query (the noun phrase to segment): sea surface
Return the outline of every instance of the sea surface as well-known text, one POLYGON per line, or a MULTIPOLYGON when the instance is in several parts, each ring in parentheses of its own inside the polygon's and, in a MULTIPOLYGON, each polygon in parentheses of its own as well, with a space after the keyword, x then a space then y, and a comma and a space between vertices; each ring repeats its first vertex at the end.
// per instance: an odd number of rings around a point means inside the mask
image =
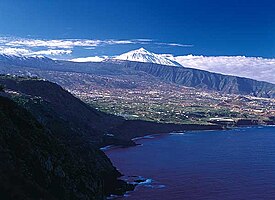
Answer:
POLYGON ((140 139, 136 141, 140 146, 125 148, 113 148, 104 151, 108 156, 116 167, 126 176, 123 178, 130 181, 138 179, 143 181, 136 187, 135 191, 127 193, 124 197, 120 197, 117 199, 134 200, 270 200, 275 199, 275 127, 249 127, 223 131, 209 131, 166 134, 140 139))

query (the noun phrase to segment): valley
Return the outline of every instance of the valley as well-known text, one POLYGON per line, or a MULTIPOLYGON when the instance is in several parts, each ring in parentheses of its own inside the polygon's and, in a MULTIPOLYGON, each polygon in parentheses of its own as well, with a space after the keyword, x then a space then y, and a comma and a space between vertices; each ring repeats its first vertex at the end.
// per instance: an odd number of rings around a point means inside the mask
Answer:
POLYGON ((163 123, 186 124, 207 124, 215 122, 215 118, 228 119, 232 120, 236 123, 241 119, 252 120, 254 124, 273 124, 275 112, 275 101, 273 97, 275 93, 274 85, 266 82, 260 82, 248 79, 238 77, 228 76, 192 69, 174 66, 169 66, 147 63, 131 62, 116 60, 110 60, 96 63, 94 62, 80 63, 60 61, 55 61, 45 58, 28 58, 22 59, 10 57, 4 57, 0 72, 33 77, 40 77, 58 84, 94 108, 107 113, 122 117, 129 120, 142 120, 163 123), (7 68, 5 63, 13 64, 15 66, 7 68))
POLYGON ((275 162, 275 25, 275 3, 271 1, 206 1, 124 0, 105 0, 13 1, 2 0, 0 6, 0 200, 188 200, 265 200, 274 199, 275 162))
MULTIPOLYGON (((38 137, 35 131, 32 136, 25 135, 27 129, 13 118, 18 108, 28 115, 27 119, 31 119, 30 124, 35 123, 51 136, 47 140, 48 144, 56 143, 56 147, 40 147, 41 143, 26 150, 26 154, 37 163, 36 167, 40 174, 34 177, 23 175, 14 181, 28 180, 28 184, 24 182, 17 187, 28 187, 37 192, 38 196, 44 195, 38 191, 42 189, 46 195, 52 196, 52 198, 63 199, 69 196, 79 200, 79 195, 89 199, 97 198, 102 199, 113 194, 120 195, 136 187, 118 179, 122 175, 99 148, 109 145, 115 145, 124 147, 137 145, 132 139, 149 134, 202 130, 222 130, 230 126, 268 124, 274 124, 275 107, 274 92, 274 85, 268 83, 253 81, 236 77, 229 77, 201 71, 194 71, 190 69, 178 69, 188 71, 187 75, 180 75, 178 80, 189 79, 189 82, 180 82, 170 78, 174 76, 173 69, 169 66, 119 61, 111 61, 99 63, 77 63, 65 61, 56 61, 46 58, 34 57, 30 58, 12 57, 3 56, 0 62, 0 72, 4 74, 0 76, 0 95, 4 102, 10 102, 14 108, 10 117, 4 107, 0 109, 8 119, 14 123, 11 127, 7 123, 6 128, 18 127, 17 133, 25 141, 33 141, 33 137, 38 137), (41 152, 40 161, 36 160, 32 149, 36 149, 41 152), (239 88, 238 81, 244 81, 248 87, 239 88), (46 149, 55 149, 61 153, 56 155, 46 149), (217 83, 211 84, 206 80, 211 77, 217 83), (39 180, 45 181, 47 185, 40 184, 39 180), (50 185, 57 187, 59 191, 52 189, 50 185), (195 78, 190 80, 190 72, 195 78), (254 96, 245 94, 254 92, 254 96), (75 189, 69 188, 72 183, 75 189), (197 82, 201 77, 205 79, 197 82), (80 184, 86 185, 83 189, 80 184), (85 171, 84 175, 79 171, 85 171), (76 165, 81 162, 81 166, 76 165), (92 166, 93 170, 88 170, 92 166)), ((1 144, 8 148, 12 154, 4 154, 15 160, 21 159, 22 155, 17 154, 12 142, 5 142, 9 135, 4 135, 1 144)), ((13 173, 14 164, 10 163, 0 167, 0 170, 5 171, 3 179, 9 180, 13 173)), ((32 171, 34 167, 24 158, 23 164, 19 166, 21 175, 25 169, 32 171)), ((1 194, 9 195, 9 190, 17 190, 12 181, 1 194)), ((25 191, 17 191, 18 197, 28 196, 32 198, 33 193, 25 191)), ((25 117, 20 115, 20 120, 25 117)), ((3 128, 3 133, 8 133, 3 128)))
POLYGON ((249 119, 258 121, 259 124, 264 124, 273 123, 273 116, 275 116, 275 102, 274 98, 263 98, 246 95, 226 94, 210 91, 205 91, 169 83, 161 81, 156 78, 146 74, 120 76, 88 74, 68 72, 48 71, 43 71, 33 70, 32 73, 38 76, 57 83, 65 88, 77 97, 93 107, 101 111, 123 117, 127 119, 152 121, 164 123, 189 124, 209 124, 210 118, 228 118, 232 119, 236 122, 240 119, 249 119))
POLYGON ((104 112, 124 117, 128 119, 138 119, 168 123, 184 123, 207 124, 210 118, 230 118, 236 121, 241 118, 254 119, 264 124, 264 121, 270 121, 270 117, 275 115, 275 100, 271 98, 261 98, 249 96, 222 94, 218 92, 207 92, 173 84, 162 82, 152 77, 144 78, 133 76, 127 79, 127 77, 101 76, 74 74, 59 73, 63 80, 71 80, 73 84, 62 83, 68 90, 88 104, 104 112), (75 84, 80 81, 82 84, 75 84))

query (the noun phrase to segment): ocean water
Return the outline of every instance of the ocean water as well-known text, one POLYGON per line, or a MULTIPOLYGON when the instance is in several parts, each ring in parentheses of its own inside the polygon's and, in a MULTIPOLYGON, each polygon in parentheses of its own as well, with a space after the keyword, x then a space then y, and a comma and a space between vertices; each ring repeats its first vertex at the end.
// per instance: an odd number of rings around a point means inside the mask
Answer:
POLYGON ((270 200, 275 199, 275 127, 250 127, 224 131, 214 131, 190 132, 179 134, 167 134, 136 140, 142 145, 134 147, 109 149, 105 151, 116 167, 125 175, 124 179, 130 180, 137 179, 145 180, 136 187, 135 191, 127 193, 124 197, 120 197, 117 199, 134 200, 242 200, 270 200))

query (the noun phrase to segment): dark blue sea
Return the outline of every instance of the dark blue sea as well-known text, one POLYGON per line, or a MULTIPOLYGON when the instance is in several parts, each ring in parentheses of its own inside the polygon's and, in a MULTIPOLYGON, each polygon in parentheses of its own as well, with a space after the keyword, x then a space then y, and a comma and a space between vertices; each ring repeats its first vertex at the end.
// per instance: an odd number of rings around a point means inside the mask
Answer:
POLYGON ((105 151, 116 167, 125 175, 124 179, 130 180, 135 179, 141 179, 145 181, 140 183, 134 191, 126 194, 118 199, 133 200, 270 200, 275 199, 275 127, 250 127, 224 131, 213 131, 189 132, 178 134, 167 134, 136 140, 142 145, 128 148, 116 148, 105 151))

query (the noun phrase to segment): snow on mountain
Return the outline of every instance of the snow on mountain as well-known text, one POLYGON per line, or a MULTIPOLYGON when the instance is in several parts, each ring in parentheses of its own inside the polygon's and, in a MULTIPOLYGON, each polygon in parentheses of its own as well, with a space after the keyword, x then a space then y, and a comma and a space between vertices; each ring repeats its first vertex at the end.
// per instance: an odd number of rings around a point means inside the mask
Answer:
POLYGON ((12 65, 29 66, 38 66, 44 64, 42 65, 48 64, 46 65, 51 65, 51 63, 54 63, 58 61, 56 61, 47 57, 40 55, 29 55, 27 56, 23 55, 1 54, 0 52, 0 62, 12 65))
POLYGON ((261 81, 265 81, 275 83, 275 59, 270 59, 258 57, 232 56, 196 56, 192 55, 178 56, 174 56, 170 54, 157 54, 149 52, 142 48, 140 49, 131 51, 122 55, 115 57, 115 59, 136 61, 143 62, 148 62, 166 65, 179 66, 183 66, 185 67, 199 69, 222 74, 229 75, 239 76, 253 79, 261 81))
MULTIPOLYGON (((126 60, 131 61, 143 62, 148 63, 153 63, 172 66, 183 66, 185 67, 199 69, 222 74, 229 75, 239 76, 253 79, 261 81, 266 81, 271 83, 275 83, 275 59, 270 59, 258 57, 232 56, 198 56, 190 55, 178 56, 174 56, 170 54, 159 54, 153 53, 148 51, 143 48, 138 49, 130 51, 121 55, 112 57, 104 56, 98 56, 82 58, 76 58, 69 61, 76 62, 92 62, 117 61, 117 62, 126 60)), ((0 62, 9 62, 15 64, 19 64, 23 63, 29 65, 35 63, 39 64, 40 61, 47 62, 53 62, 55 61, 45 56, 39 55, 32 55, 10 54, 6 54, 0 53, 0 62)))
POLYGON ((130 51, 130 52, 125 53, 118 56, 113 57, 113 59, 120 60, 134 61, 138 62, 153 63, 157 64, 175 66, 179 66, 179 65, 176 61, 170 60, 170 59, 166 57, 161 55, 162 54, 157 54, 150 52, 143 48, 141 48, 139 49, 130 51))

